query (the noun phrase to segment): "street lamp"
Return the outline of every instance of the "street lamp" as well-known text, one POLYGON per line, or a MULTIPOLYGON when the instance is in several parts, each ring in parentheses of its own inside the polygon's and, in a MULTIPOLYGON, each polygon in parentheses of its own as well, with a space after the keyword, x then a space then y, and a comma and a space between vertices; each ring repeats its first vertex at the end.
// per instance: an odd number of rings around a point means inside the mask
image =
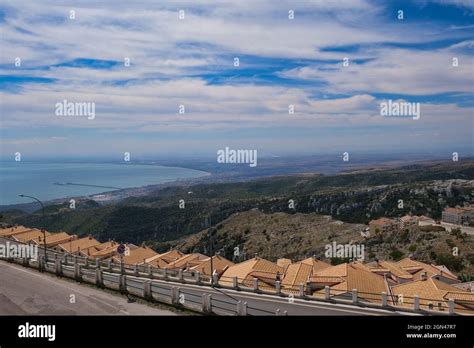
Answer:
POLYGON ((211 271, 211 286, 215 285, 214 284, 214 280, 213 273, 214 275, 213 256, 213 235, 215 234, 216 230, 216 229, 212 227, 211 223, 211 219, 209 216, 209 227, 208 231, 209 239, 209 251, 210 255, 211 271))
MULTIPOLYGON (((44 222, 45 214, 44 207, 43 203, 37 198, 36 197, 20 194, 19 197, 28 198, 32 199, 40 203, 40 204, 42 208, 43 224, 44 222)), ((46 244, 46 232, 44 228, 41 228, 43 233, 44 251, 45 257, 45 261, 47 261, 46 244)))

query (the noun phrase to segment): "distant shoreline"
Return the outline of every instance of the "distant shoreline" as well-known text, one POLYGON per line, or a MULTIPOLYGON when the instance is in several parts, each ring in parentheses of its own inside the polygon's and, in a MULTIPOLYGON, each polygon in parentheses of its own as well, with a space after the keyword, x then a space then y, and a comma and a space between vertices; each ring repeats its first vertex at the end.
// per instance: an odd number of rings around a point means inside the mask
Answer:
MULTIPOLYGON (((156 183, 147 185, 140 185, 120 188, 120 187, 115 188, 110 186, 68 182, 52 182, 51 185, 64 186, 81 186, 93 188, 104 188, 104 191, 88 194, 77 194, 67 195, 56 198, 41 200, 47 206, 62 203, 71 199, 82 200, 94 200, 101 204, 106 204, 110 202, 115 202, 131 196, 140 196, 167 185, 178 185, 185 182, 189 183, 195 180, 209 177, 213 174, 199 169, 182 167, 171 165, 169 166, 156 163, 118 163, 114 162, 102 163, 80 161, 74 162, 70 161, 65 164, 78 164, 91 165, 100 164, 115 165, 138 166, 152 166, 183 170, 198 171, 203 174, 195 177, 180 177, 170 180, 166 180, 160 183, 156 183)), ((38 209, 37 202, 27 202, 21 203, 4 204, 0 205, 0 212, 5 211, 18 209, 29 213, 38 209)), ((59 165, 64 163, 56 162, 45 163, 33 161, 29 162, 24 163, 42 165, 46 164, 59 165)))

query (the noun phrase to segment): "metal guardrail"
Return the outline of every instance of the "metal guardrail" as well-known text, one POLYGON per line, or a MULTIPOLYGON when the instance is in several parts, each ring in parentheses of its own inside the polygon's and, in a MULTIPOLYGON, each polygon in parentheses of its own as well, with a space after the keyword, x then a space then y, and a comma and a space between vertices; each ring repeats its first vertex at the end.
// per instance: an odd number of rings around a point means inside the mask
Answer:
MULTIPOLYGON (((325 288, 324 295, 316 296, 310 293, 307 286, 302 284, 297 287, 282 286, 278 281, 272 286, 255 278, 250 280, 233 277, 215 277, 212 285, 210 276, 204 276, 198 272, 188 272, 180 270, 171 270, 161 269, 148 265, 124 265, 112 260, 102 261, 90 259, 86 257, 66 254, 48 249, 45 256, 43 249, 38 249, 40 259, 18 259, 10 260, 18 263, 62 276, 97 285, 101 287, 119 290, 124 293, 131 293, 146 299, 155 300, 203 312, 224 315, 281 315, 286 313, 278 310, 274 312, 259 308, 250 306, 236 299, 228 302, 213 297, 209 294, 196 295, 179 288, 179 283, 206 286, 211 290, 228 289, 272 295, 287 298, 290 305, 296 299, 354 305, 366 308, 372 308, 430 314, 465 314, 466 307, 450 301, 441 302, 433 299, 405 296, 401 299, 391 294, 381 293, 381 294, 353 291, 337 298, 331 293, 329 287, 325 288), (153 281, 164 280, 170 283, 167 287, 153 281)), ((0 237, 0 242, 3 240, 18 244, 26 244, 0 237)), ((474 308, 474 301, 470 307, 474 308)))

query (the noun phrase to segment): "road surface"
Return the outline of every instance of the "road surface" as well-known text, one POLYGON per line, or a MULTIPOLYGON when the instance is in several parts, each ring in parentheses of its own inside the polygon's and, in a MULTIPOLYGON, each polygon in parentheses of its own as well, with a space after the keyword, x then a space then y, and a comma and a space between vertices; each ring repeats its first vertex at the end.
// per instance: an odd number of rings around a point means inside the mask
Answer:
POLYGON ((40 273, 36 270, 0 261, 0 315, 177 315, 171 311, 159 309, 136 302, 129 304, 125 296, 116 295, 96 288, 61 279, 49 274, 40 273), (75 303, 70 303, 71 295, 75 295, 75 303))

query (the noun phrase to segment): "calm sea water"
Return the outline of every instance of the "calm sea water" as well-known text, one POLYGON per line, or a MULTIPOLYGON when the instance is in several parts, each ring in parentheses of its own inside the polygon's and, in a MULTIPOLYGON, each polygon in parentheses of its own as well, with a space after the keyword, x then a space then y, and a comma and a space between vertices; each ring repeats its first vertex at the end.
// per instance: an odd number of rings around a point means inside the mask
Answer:
POLYGON ((113 188, 130 188, 163 183, 179 179, 192 178, 208 175, 206 172, 190 169, 149 165, 121 164, 72 163, 1 162, 0 167, 0 205, 23 203, 28 203, 30 199, 18 197, 22 194, 34 196, 42 200, 47 200, 66 197, 90 195, 113 190, 113 188), (58 185, 54 183, 71 183, 87 185, 105 186, 103 187, 95 187, 68 185, 58 185))

